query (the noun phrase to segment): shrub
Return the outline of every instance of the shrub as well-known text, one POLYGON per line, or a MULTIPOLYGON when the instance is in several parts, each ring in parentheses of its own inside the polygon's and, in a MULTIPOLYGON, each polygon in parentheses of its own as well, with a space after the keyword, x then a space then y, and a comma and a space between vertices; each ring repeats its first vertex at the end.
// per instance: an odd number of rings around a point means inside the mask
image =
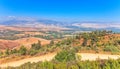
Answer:
POLYGON ((113 52, 120 52, 120 49, 119 51, 118 47, 111 45, 110 46, 106 46, 104 47, 104 51, 113 52))
POLYGON ((5 52, 6 55, 10 55, 10 50, 7 48, 5 52))
MULTIPOLYGON (((88 61, 90 60, 80 61, 66 62, 55 62, 47 61, 43 62, 31 63, 29 62, 17 67, 9 67, 5 69, 120 69, 120 59, 115 60, 113 59, 109 59, 107 60, 100 60, 96 61, 98 60, 94 61, 88 61)), ((1 67, 0 69, 2 69, 1 67)))
POLYGON ((0 58, 3 54, 4 53, 0 51, 0 58))
POLYGON ((38 54, 38 51, 33 49, 30 49, 28 53, 28 54, 32 56, 36 54, 37 52, 38 54))
POLYGON ((59 61, 60 62, 66 62, 76 60, 75 53, 70 51, 62 50, 64 51, 62 51, 56 54, 58 55, 55 56, 55 60, 59 61))
POLYGON ((13 51, 12 49, 10 53, 13 54, 18 53, 19 52, 15 49, 13 49, 13 51))
POLYGON ((32 45, 31 49, 38 50, 41 48, 41 41, 37 41, 39 42, 37 43, 32 44, 32 45))
POLYGON ((20 55, 25 55, 27 53, 27 49, 23 46, 21 46, 19 50, 20 55))

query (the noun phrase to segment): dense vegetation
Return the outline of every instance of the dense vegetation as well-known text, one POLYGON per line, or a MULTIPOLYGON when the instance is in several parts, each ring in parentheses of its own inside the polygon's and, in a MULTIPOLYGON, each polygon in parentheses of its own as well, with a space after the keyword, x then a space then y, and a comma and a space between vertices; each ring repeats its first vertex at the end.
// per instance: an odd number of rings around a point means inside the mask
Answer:
MULTIPOLYGON (((0 33, 0 39, 5 39, 12 40, 19 39, 20 37, 14 36, 13 35, 22 33, 18 31, 5 30, 1 30, 0 33)), ((26 36, 22 37, 21 38, 24 38, 26 36)))
POLYGON ((65 33, 53 31, 49 31, 49 32, 44 33, 49 35, 35 35, 34 37, 42 38, 45 39, 49 40, 56 39, 60 39, 64 37, 65 33))
POLYGON ((103 30, 105 31, 95 31, 87 33, 83 33, 77 34, 71 37, 69 37, 65 39, 63 39, 63 40, 56 43, 55 44, 53 40, 52 39, 49 45, 41 46, 41 41, 37 41, 39 42, 37 43, 32 44, 30 49, 24 49, 24 46, 20 46, 22 47, 18 50, 14 49, 12 50, 6 49, 5 53, 0 52, 0 55, 4 54, 5 55, 17 54, 18 55, 34 55, 38 53, 42 53, 53 52, 57 49, 58 50, 68 50, 72 49, 77 52, 79 52, 85 50, 89 50, 87 51, 91 50, 95 51, 97 53, 102 52, 100 51, 107 52, 111 52, 113 54, 119 54, 120 50, 120 37, 116 36, 113 35, 115 34, 111 32, 113 31, 107 31, 103 30), (21 52, 24 51, 24 53, 21 52))
MULTIPOLYGON (((96 53, 98 53, 102 51, 105 52, 109 52, 113 54, 120 54, 120 37, 118 36, 113 36, 115 35, 112 31, 108 31, 102 30, 104 31, 96 31, 85 33, 81 33, 74 35, 71 37, 66 38, 56 43, 55 44, 53 40, 51 40, 50 44, 43 46, 42 46, 40 41, 37 43, 32 44, 30 49, 26 49, 23 45, 19 50, 13 49, 14 50, 5 49, 7 50, 3 53, 4 52, 0 52, 0 56, 3 57, 3 56, 18 55, 37 55, 44 54, 48 52, 54 52, 58 51, 59 52, 52 61, 48 62, 47 61, 45 62, 31 63, 27 63, 19 67, 13 68, 15 67, 11 67, 11 69, 119 69, 120 67, 120 59, 116 60, 108 59, 110 60, 106 60, 88 61, 81 61, 79 56, 74 53, 80 52, 84 50, 87 51, 91 50, 95 52, 96 53)), ((8 68, 10 69, 10 67, 8 68)))
POLYGON ((22 46, 18 49, 14 49, 10 50, 11 49, 6 49, 5 52, 0 51, 0 58, 3 58, 11 56, 11 57, 14 56, 28 55, 32 55, 30 56, 36 55, 40 55, 45 54, 49 52, 54 52, 54 51, 56 48, 56 46, 54 46, 54 41, 51 40, 50 44, 43 46, 41 45, 41 41, 37 41, 39 42, 37 43, 32 44, 30 49, 28 49, 24 46, 22 46))
POLYGON ((120 67, 120 59, 114 60, 113 59, 103 60, 97 59, 96 61, 92 61, 86 60, 87 61, 82 61, 80 56, 76 55, 75 56, 75 52, 71 50, 67 51, 63 50, 64 51, 59 52, 52 61, 39 62, 35 63, 31 63, 29 62, 17 67, 9 67, 5 69, 119 69, 120 67))
POLYGON ((76 36, 75 35, 75 40, 73 41, 74 43, 74 45, 78 46, 79 44, 83 50, 83 48, 87 50, 93 50, 97 52, 95 53, 99 53, 101 51, 110 52, 114 54, 115 52, 116 54, 120 52, 120 42, 119 44, 120 40, 120 37, 116 35, 113 33, 111 32, 113 31, 107 31, 103 30, 105 31, 95 31, 88 33, 81 33, 76 36), (80 42, 80 41, 82 41, 81 45, 80 42))
POLYGON ((88 60, 84 61, 79 60, 78 62, 77 60, 66 62, 61 62, 51 61, 47 62, 49 61, 35 63, 31 63, 29 62, 22 65, 18 67, 8 67, 8 69, 120 69, 120 59, 115 60, 111 59, 107 59, 109 60, 103 60, 89 61, 88 60))
POLYGON ((42 33, 43 33, 43 34, 25 34, 25 31, 16 31, 6 30, 2 30, 4 31, 0 31, 0 39, 13 40, 20 39, 21 38, 34 37, 41 38, 49 40, 56 39, 60 39, 64 37, 64 35, 68 35, 67 34, 66 32, 63 32, 61 31, 62 32, 52 31, 45 32, 41 31, 29 31, 27 32, 37 33, 35 32, 42 33), (42 35, 44 34, 45 34, 46 35, 42 35))
POLYGON ((39 42, 37 43, 32 44, 30 49, 26 49, 24 46, 20 46, 22 47, 18 50, 14 49, 12 50, 6 49, 5 53, 1 52, 0 51, 0 56, 7 56, 12 54, 17 55, 31 55, 40 54, 44 54, 48 52, 53 52, 57 50, 69 50, 73 49, 73 51, 78 52, 85 50, 89 51, 90 50, 97 52, 95 53, 103 52, 101 51, 106 52, 111 52, 113 54, 119 54, 120 50, 120 37, 118 36, 114 36, 114 32, 113 34, 112 31, 107 31, 103 30, 105 31, 96 31, 85 33, 81 33, 74 35, 71 37, 66 38, 61 41, 60 41, 56 43, 55 44, 53 40, 52 39, 49 45, 41 46, 41 41, 37 41, 39 42))

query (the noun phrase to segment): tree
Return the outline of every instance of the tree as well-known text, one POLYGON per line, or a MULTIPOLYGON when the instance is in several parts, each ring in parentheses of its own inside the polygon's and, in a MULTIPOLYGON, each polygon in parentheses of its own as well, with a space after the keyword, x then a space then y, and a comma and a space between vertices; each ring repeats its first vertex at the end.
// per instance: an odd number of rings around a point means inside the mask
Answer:
POLYGON ((55 56, 55 60, 56 60, 60 62, 66 62, 76 60, 75 53, 76 52, 73 52, 64 50, 62 51, 56 54, 58 55, 55 56))
POLYGON ((83 42, 82 45, 82 46, 86 46, 87 44, 87 39, 85 37, 83 42))
POLYGON ((32 56, 36 54, 37 52, 38 54, 38 51, 33 49, 30 49, 28 53, 28 54, 32 56))
POLYGON ((27 53, 27 49, 23 46, 21 46, 19 50, 19 52, 21 55, 25 55, 27 53))
POLYGON ((13 54, 17 53, 18 51, 15 49, 13 49, 13 51, 12 49, 10 53, 13 54))
POLYGON ((0 56, 4 55, 2 54, 4 53, 0 51, 0 56))
POLYGON ((7 48, 5 52, 6 55, 10 55, 10 50, 7 48))
POLYGON ((32 45, 31 49, 38 50, 41 48, 41 41, 37 41, 39 42, 37 43, 32 44, 32 45))

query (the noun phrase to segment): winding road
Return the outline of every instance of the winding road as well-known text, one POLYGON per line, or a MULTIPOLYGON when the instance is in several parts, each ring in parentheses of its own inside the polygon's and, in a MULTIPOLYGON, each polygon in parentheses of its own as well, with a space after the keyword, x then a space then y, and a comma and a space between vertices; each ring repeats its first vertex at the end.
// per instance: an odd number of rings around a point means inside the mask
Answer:
MULTIPOLYGON (((33 63, 34 62, 45 61, 49 61, 53 59, 56 54, 57 53, 50 53, 52 54, 48 54, 41 56, 33 57, 20 60, 6 63, 0 64, 0 67, 3 67, 1 68, 10 66, 14 67, 19 66, 25 63, 29 62, 33 63)), ((120 55, 111 55, 103 54, 99 54, 85 53, 78 53, 76 54, 81 55, 81 60, 91 60, 89 61, 95 60, 99 58, 100 59, 106 59, 111 58, 112 59, 116 59, 120 58, 120 55)))

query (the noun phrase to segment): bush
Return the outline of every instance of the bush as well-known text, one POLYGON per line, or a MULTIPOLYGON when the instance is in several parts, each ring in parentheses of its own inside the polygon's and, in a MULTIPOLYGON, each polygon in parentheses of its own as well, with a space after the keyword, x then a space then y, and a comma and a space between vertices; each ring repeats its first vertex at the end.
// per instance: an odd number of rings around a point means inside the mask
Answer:
POLYGON ((10 55, 10 50, 7 48, 5 52, 6 55, 10 55))
POLYGON ((13 49, 13 51, 12 49, 10 53, 13 54, 18 53, 19 52, 15 49, 13 49))
POLYGON ((0 58, 3 54, 4 53, 0 51, 0 58))
POLYGON ((114 46, 110 45, 112 46, 106 46, 104 47, 104 51, 113 52, 120 52, 120 49, 119 51, 118 47, 114 46))
POLYGON ((39 42, 37 43, 32 44, 32 45, 31 49, 38 50, 41 48, 41 41, 37 41, 39 42))
POLYGON ((27 53, 27 49, 23 46, 21 46, 19 50, 20 55, 25 55, 27 53))
POLYGON ((22 65, 18 67, 9 67, 5 69, 120 69, 120 59, 115 60, 111 59, 107 59, 109 60, 105 60, 93 61, 87 61, 89 60, 84 61, 80 61, 66 62, 55 62, 47 61, 43 62, 31 63, 29 62, 22 65))
POLYGON ((64 50, 60 52, 55 56, 55 60, 59 61, 60 62, 66 62, 76 60, 75 53, 70 51, 68 51, 64 50))
POLYGON ((38 54, 38 51, 33 49, 29 49, 31 50, 27 53, 32 56, 36 54, 37 52, 38 54))

